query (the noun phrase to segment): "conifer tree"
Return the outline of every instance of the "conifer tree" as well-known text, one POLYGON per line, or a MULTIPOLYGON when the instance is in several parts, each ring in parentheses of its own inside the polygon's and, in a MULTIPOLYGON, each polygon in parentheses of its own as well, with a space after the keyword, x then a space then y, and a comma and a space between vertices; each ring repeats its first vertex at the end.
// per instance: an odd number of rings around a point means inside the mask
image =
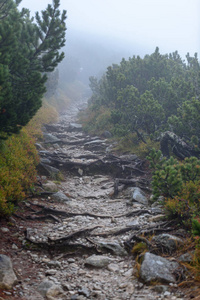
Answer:
POLYGON ((66 27, 65 23, 66 17, 66 11, 60 12, 59 8, 60 4, 60 0, 53 0, 52 6, 49 4, 46 10, 42 11, 41 14, 36 13, 36 24, 30 16, 29 10, 23 8, 20 12, 17 6, 22 1, 4 0, 0 0, 0 138, 4 138, 13 133, 17 133, 21 127, 27 124, 41 106, 42 102, 42 98, 45 92, 45 83, 47 79, 47 73, 53 71, 57 65, 61 62, 64 57, 64 53, 59 51, 65 44, 65 37, 66 27))

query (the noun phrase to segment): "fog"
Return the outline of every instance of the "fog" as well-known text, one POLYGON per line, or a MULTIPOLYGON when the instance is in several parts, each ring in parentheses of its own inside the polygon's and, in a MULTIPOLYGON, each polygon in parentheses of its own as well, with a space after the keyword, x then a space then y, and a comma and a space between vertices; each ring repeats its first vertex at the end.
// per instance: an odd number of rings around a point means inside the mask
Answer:
MULTIPOLYGON (((162 54, 178 51, 182 58, 189 52, 192 55, 200 50, 200 1, 198 0, 141 0, 103 0, 99 1, 91 0, 61 0, 61 8, 67 10, 67 21, 66 48, 65 46, 66 57, 65 62, 69 65, 71 64, 77 67, 79 75, 84 74, 85 78, 89 76, 101 74, 109 64, 116 63, 120 61, 122 57, 128 58, 129 56, 151 54, 155 49, 158 46, 162 54)), ((32 16, 37 11, 43 10, 51 0, 23 0, 20 7, 25 7, 30 9, 32 16)), ((62 67, 63 70, 67 68, 62 67)))

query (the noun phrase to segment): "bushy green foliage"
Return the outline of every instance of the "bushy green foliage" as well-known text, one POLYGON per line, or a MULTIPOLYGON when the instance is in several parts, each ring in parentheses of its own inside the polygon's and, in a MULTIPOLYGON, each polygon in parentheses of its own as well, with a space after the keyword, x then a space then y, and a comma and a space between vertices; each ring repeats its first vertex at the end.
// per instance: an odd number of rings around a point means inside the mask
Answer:
POLYGON ((42 11, 41 15, 36 12, 36 24, 30 16, 29 10, 26 9, 18 10, 17 5, 22 1, 7 0, 9 1, 1 1, 0 10, 0 39, 1 43, 0 66, 0 138, 4 138, 10 134, 19 132, 22 126, 25 126, 41 106, 42 102, 42 98, 45 91, 45 83, 47 78, 46 73, 53 71, 60 61, 64 58, 64 54, 59 51, 65 45, 65 35, 66 27, 65 23, 66 17, 66 10, 61 14, 59 10, 60 0, 53 0, 53 4, 48 6, 46 10, 42 11))
POLYGON ((195 219, 200 216, 200 161, 195 157, 186 158, 185 160, 180 162, 172 157, 171 156, 169 160, 162 156, 161 151, 156 151, 153 149, 148 157, 147 157, 150 163, 150 167, 153 169, 152 184, 154 198, 155 200, 161 195, 165 197, 163 202, 166 214, 170 218, 174 218, 179 220, 179 222, 191 230, 196 228, 197 223, 195 219))
POLYGON ((0 160, 0 215, 8 215, 13 212, 14 206, 17 202, 23 200, 25 197, 27 192, 32 188, 34 183, 36 180, 36 171, 35 167, 39 161, 36 149, 34 145, 34 140, 30 138, 25 129, 23 129, 19 135, 14 135, 10 137, 4 142, 2 142, 0 160))
MULTIPOLYGON (((90 86, 93 93, 90 102, 89 113, 93 114, 95 110, 101 113, 98 109, 104 107, 111 112, 111 121, 113 125, 112 133, 117 136, 123 136, 130 133, 136 133, 139 139, 145 142, 148 136, 156 140, 160 133, 167 130, 171 130, 193 143, 195 139, 198 147, 199 129, 199 113, 200 68, 196 53, 194 57, 186 56, 186 61, 182 60, 177 51, 168 55, 163 55, 159 53, 159 49, 157 47, 155 52, 142 58, 134 56, 128 60, 123 59, 119 65, 115 64, 107 68, 107 71, 99 81, 93 77, 90 78, 90 86)), ((93 124, 95 127, 95 119, 93 124)))
POLYGON ((166 197, 174 198, 183 188, 184 184, 191 181, 195 183, 200 180, 200 161, 195 157, 186 158, 183 162, 179 162, 176 158, 171 157, 168 159, 162 156, 161 151, 157 151, 153 148, 147 158, 150 162, 150 166, 153 170, 152 183, 154 197, 155 199, 162 195, 166 197))
MULTIPOLYGON (((42 138, 42 128, 43 124, 57 122, 58 114, 54 107, 52 106, 44 99, 42 107, 38 111, 37 113, 25 127, 21 131, 19 135, 13 135, 5 141, 1 141, 0 148, 1 155, 0 156, 0 217, 12 214, 16 205, 22 200, 26 198, 34 189, 34 185, 36 181, 36 166, 39 162, 39 158, 35 146, 35 139, 42 138)), ((61 174, 58 174, 59 180, 63 179, 61 174)))
POLYGON ((111 113, 109 109, 104 109, 106 108, 102 106, 97 110, 95 110, 89 113, 87 112, 89 111, 84 111, 79 114, 79 118, 82 124, 83 124, 83 128, 84 130, 93 134, 102 134, 105 130, 109 130, 112 131, 113 127, 111 121, 111 113))
POLYGON ((181 189, 182 185, 182 177, 181 175, 178 161, 172 157, 168 160, 164 157, 162 157, 162 155, 161 151, 156 152, 154 148, 147 158, 150 162, 150 166, 153 170, 152 183, 153 190, 153 194, 155 199, 162 195, 166 197, 172 197, 176 195, 181 189))
POLYGON ((177 110, 177 114, 170 117, 168 121, 169 124, 175 133, 181 137, 191 141, 197 147, 199 146, 200 128, 200 100, 193 97, 191 101, 188 100, 183 102, 182 106, 177 110))
POLYGON ((200 213, 200 191, 199 186, 200 180, 194 182, 190 181, 183 183, 181 191, 178 192, 177 195, 172 198, 166 198, 165 201, 165 208, 167 215, 171 218, 177 218, 183 223, 191 228, 193 218, 198 216, 200 213))
POLYGON ((200 239, 200 219, 199 218, 196 218, 192 219, 192 232, 194 236, 198 236, 200 239))
POLYGON ((159 148, 159 143, 154 141, 149 138, 147 138, 145 143, 139 139, 136 133, 129 133, 125 135, 124 133, 124 136, 122 131, 122 135, 118 134, 118 137, 114 139, 118 140, 117 141, 117 145, 114 148, 114 150, 120 152, 120 153, 127 152, 134 154, 143 159, 145 159, 152 147, 157 147, 158 150, 159 148))

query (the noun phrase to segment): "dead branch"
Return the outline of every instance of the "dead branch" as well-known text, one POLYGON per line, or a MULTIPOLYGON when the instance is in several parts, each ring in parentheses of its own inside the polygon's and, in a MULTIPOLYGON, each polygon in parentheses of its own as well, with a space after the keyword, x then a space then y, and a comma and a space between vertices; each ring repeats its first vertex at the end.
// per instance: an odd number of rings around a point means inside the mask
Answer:
MULTIPOLYGON (((145 209, 135 210, 131 212, 124 214, 113 216, 109 215, 105 215, 95 214, 87 212, 79 213, 65 212, 67 211, 57 210, 52 208, 46 207, 42 205, 37 204, 35 205, 41 208, 43 208, 35 214, 47 214, 59 216, 65 217, 82 216, 87 216, 97 218, 117 218, 126 217, 139 216, 146 213, 151 214, 153 213, 149 210, 145 209)), ((36 204, 31 203, 34 205, 36 204)))

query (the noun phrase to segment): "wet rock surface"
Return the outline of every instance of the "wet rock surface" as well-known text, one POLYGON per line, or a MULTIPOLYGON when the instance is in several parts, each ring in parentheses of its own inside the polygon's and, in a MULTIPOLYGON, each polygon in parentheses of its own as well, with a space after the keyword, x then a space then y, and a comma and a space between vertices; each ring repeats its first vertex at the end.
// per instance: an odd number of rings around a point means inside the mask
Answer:
POLYGON ((18 258, 22 263, 23 267, 19 268, 19 260, 17 265, 18 274, 23 279, 9 297, 4 294, 5 299, 38 300, 46 298, 59 300, 82 299, 118 300, 161 299, 187 299, 177 288, 172 290, 168 284, 164 289, 157 290, 140 282, 137 277, 137 271, 133 257, 130 253, 134 237, 146 230, 165 228, 166 221, 161 220, 162 208, 149 206, 148 201, 150 197, 149 180, 144 163, 134 155, 123 155, 119 156, 111 152, 112 146, 105 138, 91 137, 82 133, 82 126, 78 124, 77 115, 80 108, 80 103, 71 105, 66 114, 61 116, 58 124, 46 126, 46 137, 53 138, 52 142, 42 143, 39 151, 42 159, 46 159, 46 163, 41 163, 46 174, 41 174, 41 195, 30 200, 26 205, 29 209, 29 215, 23 216, 19 230, 19 237, 17 257, 13 249, 13 260, 16 266, 18 258), (129 188, 135 188, 137 192, 141 194, 144 200, 132 199, 129 188), (64 179, 58 182, 56 175, 58 171, 62 172, 64 179), (56 186, 46 183, 55 182, 56 186), (24 222, 29 220, 29 226, 24 222))
POLYGON ((14 272, 13 268, 12 263, 9 257, 5 255, 0 255, 0 288, 3 289, 8 289, 6 290, 12 289, 12 288, 17 282, 17 278, 14 272))
POLYGON ((147 252, 144 256, 144 259, 141 265, 140 272, 140 276, 142 280, 146 283, 152 283, 158 281, 158 282, 171 283, 175 283, 176 281, 175 275, 173 273, 180 268, 179 264, 177 262, 173 262, 168 260, 164 258, 147 252))

